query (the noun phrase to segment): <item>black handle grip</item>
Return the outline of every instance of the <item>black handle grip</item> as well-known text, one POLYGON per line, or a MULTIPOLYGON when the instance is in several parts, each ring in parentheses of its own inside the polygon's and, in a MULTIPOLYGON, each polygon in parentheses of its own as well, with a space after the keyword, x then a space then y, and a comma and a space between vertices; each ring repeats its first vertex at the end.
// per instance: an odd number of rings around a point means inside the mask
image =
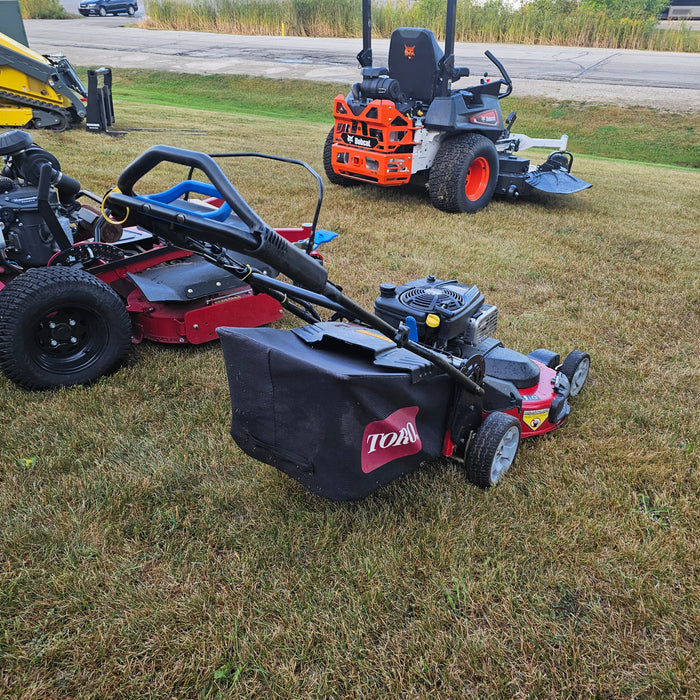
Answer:
POLYGON ((150 148, 124 169, 118 180, 117 186, 124 194, 132 195, 134 185, 145 175, 162 162, 170 162, 201 170, 206 175, 222 197, 231 207, 234 211, 252 231, 257 231, 268 227, 257 214, 240 195, 214 160, 206 154, 163 145, 157 145, 150 148))
MULTIPOLYGON (((213 158, 205 154, 158 144, 150 148, 124 169, 118 180, 117 187, 125 195, 122 199, 117 192, 107 195, 107 200, 136 209, 142 214, 153 215, 172 221, 180 230, 191 230, 190 235, 240 253, 251 254, 259 260, 275 268, 301 286, 315 292, 323 292, 327 282, 327 272, 321 263, 284 239, 262 220, 235 189, 213 158), (193 214, 184 214, 180 211, 135 198, 133 190, 135 184, 145 175, 162 162, 169 162, 200 170, 208 177, 211 183, 252 234, 253 245, 250 237, 241 235, 241 231, 193 214)), ((159 235, 167 239, 167 232, 159 231, 159 235)))
POLYGON ((499 70, 503 77, 503 81, 507 88, 506 92, 497 96, 501 99, 511 94, 512 90, 512 81, 507 71, 501 62, 492 54, 490 50, 486 50, 485 54, 499 70))

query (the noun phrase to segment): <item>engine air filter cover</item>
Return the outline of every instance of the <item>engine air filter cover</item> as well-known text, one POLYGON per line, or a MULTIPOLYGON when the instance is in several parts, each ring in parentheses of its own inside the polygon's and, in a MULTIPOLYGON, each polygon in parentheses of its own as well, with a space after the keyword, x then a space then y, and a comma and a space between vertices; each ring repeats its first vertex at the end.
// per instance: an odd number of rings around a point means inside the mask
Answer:
POLYGON ((387 284, 380 285, 380 295, 375 302, 375 313, 381 318, 396 327, 410 315, 416 320, 419 339, 424 342, 429 334, 436 335, 443 342, 464 335, 469 326, 470 320, 484 305, 484 298, 477 287, 464 285, 456 281, 444 281, 431 276, 397 287, 387 284), (439 317, 440 322, 437 327, 431 328, 427 320, 430 315, 439 317))

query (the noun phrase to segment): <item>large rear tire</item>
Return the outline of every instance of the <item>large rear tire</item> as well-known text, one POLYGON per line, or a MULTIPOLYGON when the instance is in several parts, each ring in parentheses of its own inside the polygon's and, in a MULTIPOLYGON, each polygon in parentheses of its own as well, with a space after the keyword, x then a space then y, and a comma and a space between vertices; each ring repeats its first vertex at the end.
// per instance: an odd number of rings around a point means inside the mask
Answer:
POLYGON ((440 146, 430 170, 429 181, 429 191, 432 204, 440 210, 451 213, 473 213, 483 208, 490 202, 497 184, 499 169, 498 153, 494 144, 481 134, 466 134, 447 139, 440 146))
POLYGON ((334 128, 332 128, 327 136, 324 147, 323 156, 324 170, 329 181, 333 184, 344 186, 350 186, 359 184, 359 182, 350 178, 338 174, 333 170, 332 159, 332 147, 334 139, 334 128))
POLYGON ((117 369, 125 359, 131 345, 131 322, 123 301, 107 284, 83 270, 65 267, 32 268, 16 278, 0 291, 0 368, 7 377, 20 386, 33 390, 43 390, 88 383, 117 369))
POLYGON ((487 488, 497 483, 503 475, 513 464, 520 443, 521 429, 519 420, 513 416, 500 412, 495 412, 488 415, 476 433, 465 459, 465 467, 468 479, 477 486, 487 488))

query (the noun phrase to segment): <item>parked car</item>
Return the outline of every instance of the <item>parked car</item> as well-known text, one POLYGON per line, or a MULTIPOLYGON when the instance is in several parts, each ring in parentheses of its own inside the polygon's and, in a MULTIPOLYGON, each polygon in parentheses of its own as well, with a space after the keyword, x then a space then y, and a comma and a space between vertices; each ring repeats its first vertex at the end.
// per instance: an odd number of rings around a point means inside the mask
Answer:
POLYGON ((79 11, 82 16, 98 15, 103 17, 109 14, 117 15, 123 13, 133 16, 138 9, 138 5, 137 0, 85 0, 79 4, 79 11))

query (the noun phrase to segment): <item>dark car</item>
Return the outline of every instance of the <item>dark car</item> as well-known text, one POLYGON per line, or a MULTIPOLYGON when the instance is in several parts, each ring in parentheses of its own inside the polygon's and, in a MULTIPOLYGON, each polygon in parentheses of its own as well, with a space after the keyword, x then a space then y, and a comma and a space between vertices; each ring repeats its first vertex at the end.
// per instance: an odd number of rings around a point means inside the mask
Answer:
POLYGON ((124 13, 133 16, 138 9, 138 5, 137 0, 85 0, 79 4, 79 12, 84 16, 96 15, 103 16, 110 14, 114 15, 124 13))

